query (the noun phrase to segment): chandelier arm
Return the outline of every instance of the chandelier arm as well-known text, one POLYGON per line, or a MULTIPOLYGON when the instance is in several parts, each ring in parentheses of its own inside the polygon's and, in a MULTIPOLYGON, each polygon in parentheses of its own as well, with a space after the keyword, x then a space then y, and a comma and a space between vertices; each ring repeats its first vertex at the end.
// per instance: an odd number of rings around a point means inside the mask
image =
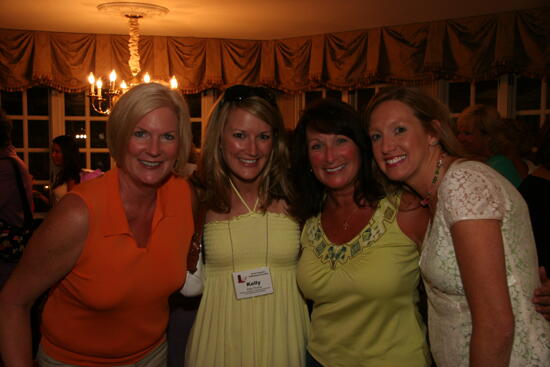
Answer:
MULTIPOLYGON (((95 112, 104 115, 110 115, 113 106, 117 101, 119 97, 125 93, 129 88, 142 82, 137 79, 137 75, 141 73, 139 49, 139 39, 140 35, 139 24, 139 19, 150 16, 163 15, 168 13, 168 9, 157 5, 131 2, 113 2, 97 5, 98 10, 107 14, 122 15, 128 18, 129 28, 129 36, 128 47, 130 56, 128 62, 132 76, 132 80, 130 81, 128 86, 123 79, 119 89, 115 84, 117 77, 114 69, 109 76, 110 83, 108 88, 102 88, 103 84, 101 78, 95 79, 93 73, 90 73, 88 80, 90 87, 88 94, 91 106, 95 112)), ((178 89, 177 79, 173 76, 169 83, 172 89, 178 89)), ((144 84, 150 82, 150 76, 146 72, 143 79, 144 84)))

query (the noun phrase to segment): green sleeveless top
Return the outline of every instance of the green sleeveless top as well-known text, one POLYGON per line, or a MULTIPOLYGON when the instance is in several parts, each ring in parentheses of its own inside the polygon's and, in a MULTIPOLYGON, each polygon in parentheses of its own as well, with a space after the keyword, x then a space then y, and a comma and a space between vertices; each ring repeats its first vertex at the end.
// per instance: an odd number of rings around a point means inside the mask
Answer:
POLYGON ((416 367, 429 366, 431 361, 425 335, 425 327, 418 311, 419 257, 416 244, 401 231, 396 220, 400 196, 394 196, 390 201, 387 197, 381 200, 368 224, 348 243, 338 245, 331 243, 323 231, 319 215, 308 220, 303 228, 301 239, 303 250, 297 269, 297 281, 305 297, 314 301, 311 317, 311 330, 308 352, 323 365, 334 367, 365 366, 403 366, 416 367))

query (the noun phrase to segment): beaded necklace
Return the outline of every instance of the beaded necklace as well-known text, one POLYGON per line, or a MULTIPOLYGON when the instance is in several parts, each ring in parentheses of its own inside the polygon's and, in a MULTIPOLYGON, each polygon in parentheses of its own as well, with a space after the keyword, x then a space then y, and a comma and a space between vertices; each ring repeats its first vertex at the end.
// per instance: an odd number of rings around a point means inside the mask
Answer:
POLYGON ((424 207, 428 206, 433 192, 436 184, 438 181, 441 169, 444 163, 444 159, 446 155, 444 152, 442 152, 438 161, 435 168, 434 175, 432 180, 430 189, 427 193, 425 197, 421 200, 420 204, 424 207))

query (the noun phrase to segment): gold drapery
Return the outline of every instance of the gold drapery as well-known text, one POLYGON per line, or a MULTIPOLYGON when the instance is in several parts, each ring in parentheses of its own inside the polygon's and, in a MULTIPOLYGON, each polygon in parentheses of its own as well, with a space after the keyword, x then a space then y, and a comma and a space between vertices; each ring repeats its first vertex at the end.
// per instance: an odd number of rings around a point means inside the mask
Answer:
MULTIPOLYGON (((393 82, 412 83, 437 79, 462 80, 478 80, 494 78, 505 73, 514 73, 531 77, 550 76, 550 7, 489 15, 347 32, 265 41, 152 36, 141 36, 139 44, 142 70, 150 73, 153 79, 168 80, 171 75, 176 75, 184 92, 193 93, 214 87, 224 87, 238 83, 267 86, 290 92, 302 91, 321 86, 343 90, 364 87, 375 82, 393 82)), ((46 85, 68 93, 87 89, 87 75, 91 71, 106 77, 113 68, 126 80, 130 80, 128 36, 11 30, 0 29, 0 89, 11 91, 22 90, 37 84, 46 85)))

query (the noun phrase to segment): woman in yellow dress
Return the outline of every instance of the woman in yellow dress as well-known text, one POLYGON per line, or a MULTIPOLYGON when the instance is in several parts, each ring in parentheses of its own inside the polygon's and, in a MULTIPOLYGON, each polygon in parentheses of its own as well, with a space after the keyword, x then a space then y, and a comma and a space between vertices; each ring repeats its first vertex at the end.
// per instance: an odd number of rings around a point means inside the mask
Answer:
POLYGON ((287 179, 288 155, 282 118, 272 94, 267 89, 242 86, 235 86, 228 89, 216 104, 210 116, 198 172, 200 183, 205 189, 198 191, 206 210, 203 242, 205 259, 204 274, 205 279, 203 295, 187 347, 185 366, 253 366, 257 367, 304 366, 305 348, 309 322, 306 305, 297 287, 295 273, 299 252, 299 226, 287 213, 287 202, 291 197, 291 190, 287 179))

